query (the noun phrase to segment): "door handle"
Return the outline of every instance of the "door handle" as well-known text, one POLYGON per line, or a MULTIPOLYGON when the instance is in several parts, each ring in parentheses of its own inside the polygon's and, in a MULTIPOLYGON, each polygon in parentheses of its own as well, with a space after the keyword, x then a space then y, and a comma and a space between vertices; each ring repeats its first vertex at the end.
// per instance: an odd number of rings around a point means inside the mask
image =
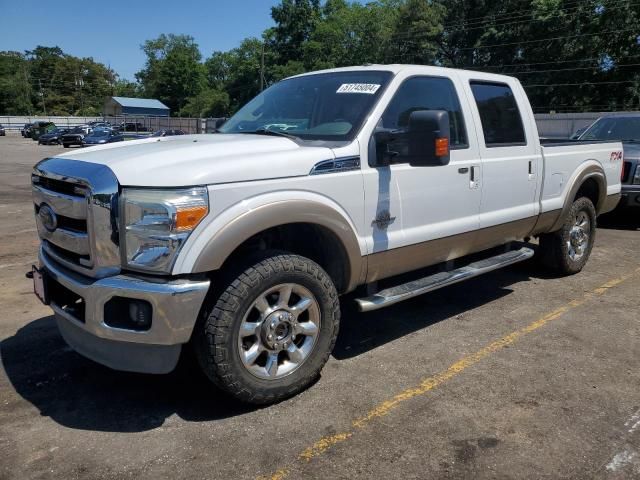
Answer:
POLYGON ((534 179, 535 177, 535 175, 533 169, 533 161, 531 160, 529 160, 528 165, 528 178, 530 181, 534 179))
POLYGON ((479 167, 473 165, 470 169, 470 189, 477 189, 479 186, 479 167))
POLYGON ((469 172, 469 168, 467 167, 463 167, 458 169, 458 173, 463 174, 465 174, 469 172))

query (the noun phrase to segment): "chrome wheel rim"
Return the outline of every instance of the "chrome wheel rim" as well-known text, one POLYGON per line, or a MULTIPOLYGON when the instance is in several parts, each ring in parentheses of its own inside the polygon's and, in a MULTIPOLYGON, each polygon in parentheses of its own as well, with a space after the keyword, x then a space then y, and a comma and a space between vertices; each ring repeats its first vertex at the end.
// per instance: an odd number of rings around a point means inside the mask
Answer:
POLYGON ((567 242, 568 253, 571 260, 576 261, 580 260, 584 256, 589 244, 590 237, 591 223, 589 217, 585 211, 580 211, 574 219, 574 223, 570 230, 567 242))
POLYGON ((238 340, 238 350, 243 365, 252 374, 260 379, 275 380, 290 374, 300 367, 309 357, 316 344, 320 329, 321 318, 319 305, 313 294, 306 288, 298 284, 284 283, 270 288, 258 295, 245 314, 239 329, 238 340))

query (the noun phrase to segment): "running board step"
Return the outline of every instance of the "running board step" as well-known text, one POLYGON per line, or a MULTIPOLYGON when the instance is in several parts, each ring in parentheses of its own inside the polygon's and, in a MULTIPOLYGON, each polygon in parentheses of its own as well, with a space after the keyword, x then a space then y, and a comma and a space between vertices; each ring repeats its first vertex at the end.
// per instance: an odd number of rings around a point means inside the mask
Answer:
POLYGON ((534 250, 524 247, 523 248, 478 261, 457 269, 446 272, 441 272, 416 280, 380 291, 370 296, 356 299, 359 310, 363 312, 371 311, 386 307, 405 300, 484 274, 497 269, 529 259, 534 255, 534 250))

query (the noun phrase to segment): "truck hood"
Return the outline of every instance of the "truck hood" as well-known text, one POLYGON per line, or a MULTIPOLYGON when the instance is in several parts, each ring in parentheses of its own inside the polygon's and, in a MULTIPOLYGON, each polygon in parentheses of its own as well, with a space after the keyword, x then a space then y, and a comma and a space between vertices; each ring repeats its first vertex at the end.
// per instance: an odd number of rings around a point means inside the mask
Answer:
POLYGON ((302 146, 287 138, 248 134, 205 134, 152 138, 108 144, 61 154, 56 157, 106 165, 114 172, 121 185, 159 187, 204 185, 308 175, 315 164, 323 160, 334 159, 333 151, 328 147, 302 146))

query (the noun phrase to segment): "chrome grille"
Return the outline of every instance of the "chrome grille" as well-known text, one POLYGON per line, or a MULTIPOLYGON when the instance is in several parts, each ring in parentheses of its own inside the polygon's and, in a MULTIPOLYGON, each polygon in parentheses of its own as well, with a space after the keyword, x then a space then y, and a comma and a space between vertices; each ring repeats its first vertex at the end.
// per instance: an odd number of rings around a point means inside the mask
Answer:
POLYGON ((38 233, 42 241, 42 248, 50 257, 65 266, 82 274, 97 278, 117 274, 120 270, 120 259, 118 241, 117 212, 118 184, 115 176, 107 166, 58 158, 50 158, 42 161, 35 167, 32 177, 32 188, 38 233))

